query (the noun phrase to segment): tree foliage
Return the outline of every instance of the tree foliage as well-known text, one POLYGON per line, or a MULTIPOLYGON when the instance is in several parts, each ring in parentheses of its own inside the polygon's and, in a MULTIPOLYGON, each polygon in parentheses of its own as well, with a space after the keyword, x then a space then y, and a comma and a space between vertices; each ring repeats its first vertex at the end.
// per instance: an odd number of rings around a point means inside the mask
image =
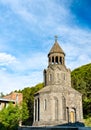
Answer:
POLYGON ((43 87, 43 83, 41 83, 37 84, 37 85, 33 87, 29 87, 25 88, 21 91, 19 89, 19 92, 22 92, 23 96, 23 102, 21 106, 15 105, 14 107, 14 105, 10 103, 7 108, 2 109, 0 112, 0 130, 17 130, 17 128, 19 124, 19 122, 21 122, 22 120, 23 125, 32 125, 33 121, 33 115, 34 99, 34 94, 43 87))
POLYGON ((71 75, 72 87, 79 91, 81 94, 82 92, 83 98, 83 109, 84 117, 87 118, 85 117, 90 117, 91 115, 91 63, 86 65, 85 65, 76 69, 73 71, 72 71, 71 75))
POLYGON ((28 117, 28 111, 25 103, 23 103, 21 107, 17 105, 14 106, 11 102, 9 105, 0 111, 0 129, 3 130, 17 130, 17 128, 19 124, 20 121, 23 121, 27 119, 28 117))
POLYGON ((28 125, 32 125, 33 121, 33 117, 34 103, 34 94, 42 88, 43 88, 43 83, 40 83, 38 84, 34 87, 29 88, 31 87, 24 88, 22 91, 23 95, 23 100, 27 105, 27 106, 29 113, 29 117, 25 122, 24 120, 23 124, 28 125))

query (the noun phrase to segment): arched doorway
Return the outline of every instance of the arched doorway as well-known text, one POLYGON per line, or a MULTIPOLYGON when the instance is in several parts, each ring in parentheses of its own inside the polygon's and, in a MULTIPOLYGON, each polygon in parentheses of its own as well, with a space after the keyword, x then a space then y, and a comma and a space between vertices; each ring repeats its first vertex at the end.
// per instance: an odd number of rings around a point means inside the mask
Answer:
POLYGON ((70 114, 70 122, 73 123, 75 122, 75 115, 74 111, 71 111, 70 114))
POLYGON ((72 107, 70 110, 70 122, 74 123, 75 121, 76 123, 76 108, 72 107))

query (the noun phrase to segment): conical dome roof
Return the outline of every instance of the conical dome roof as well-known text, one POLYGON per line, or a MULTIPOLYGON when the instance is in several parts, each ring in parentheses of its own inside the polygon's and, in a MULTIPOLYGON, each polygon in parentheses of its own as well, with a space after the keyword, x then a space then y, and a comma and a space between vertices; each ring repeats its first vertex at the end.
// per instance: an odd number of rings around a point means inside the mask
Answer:
POLYGON ((62 49, 56 40, 48 55, 52 53, 63 53, 65 55, 64 51, 62 49))

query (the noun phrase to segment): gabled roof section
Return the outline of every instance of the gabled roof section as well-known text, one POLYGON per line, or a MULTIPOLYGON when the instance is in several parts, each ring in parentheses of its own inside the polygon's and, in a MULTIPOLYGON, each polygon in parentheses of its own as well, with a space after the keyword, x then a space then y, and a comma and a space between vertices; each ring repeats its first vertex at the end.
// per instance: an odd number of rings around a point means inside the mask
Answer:
POLYGON ((48 55, 52 53, 63 53, 65 55, 64 51, 62 49, 56 40, 48 55))

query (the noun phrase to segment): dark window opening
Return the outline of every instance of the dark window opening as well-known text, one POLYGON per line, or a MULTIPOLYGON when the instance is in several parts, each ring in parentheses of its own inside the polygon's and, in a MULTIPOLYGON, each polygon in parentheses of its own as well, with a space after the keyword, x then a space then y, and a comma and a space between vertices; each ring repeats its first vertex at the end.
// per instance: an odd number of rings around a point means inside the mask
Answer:
POLYGON ((57 55, 55 60, 57 65, 58 63, 58 56, 57 55))
POLYGON ((60 62, 62 65, 62 57, 60 57, 60 62))
POLYGON ((54 57, 52 57, 52 65, 54 62, 54 57))

